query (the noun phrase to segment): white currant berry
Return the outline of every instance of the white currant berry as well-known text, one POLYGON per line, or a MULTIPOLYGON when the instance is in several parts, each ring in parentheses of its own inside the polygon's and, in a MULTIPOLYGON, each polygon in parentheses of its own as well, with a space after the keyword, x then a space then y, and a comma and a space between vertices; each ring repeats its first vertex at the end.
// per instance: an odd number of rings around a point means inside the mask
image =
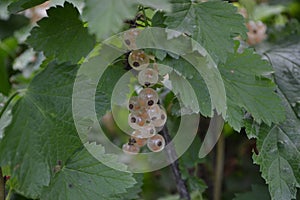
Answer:
POLYGON ((154 85, 158 82, 158 77, 159 79, 158 72, 155 70, 150 68, 146 68, 139 72, 138 76, 138 80, 141 85, 145 85, 147 87, 154 85))
POLYGON ((122 147, 123 152, 129 154, 135 154, 139 153, 140 149, 139 147, 133 144, 129 143, 125 143, 122 147))
POLYGON ((166 112, 162 109, 160 109, 160 111, 158 115, 159 116, 152 116, 154 117, 150 118, 151 120, 151 124, 152 124, 156 127, 160 127, 164 126, 167 120, 167 116, 166 112))
POLYGON ((145 53, 143 50, 135 50, 131 52, 128 57, 128 62, 131 67, 136 70, 140 71, 148 67, 148 66, 150 62, 149 58, 145 53))
POLYGON ((154 117, 159 117, 161 110, 161 109, 158 104, 155 104, 147 108, 147 112, 150 119, 154 117))
POLYGON ((131 136, 134 141, 136 146, 141 147, 145 146, 147 142, 147 138, 142 137, 142 135, 140 131, 137 130, 133 131, 133 132, 131 136))
POLYGON ((154 126, 151 124, 146 124, 146 125, 138 127, 139 128, 135 131, 140 135, 140 137, 144 138, 148 138, 154 136, 156 134, 156 130, 154 126))
POLYGON ((130 111, 139 110, 140 108, 138 101, 138 97, 137 96, 133 96, 129 99, 128 108, 130 111))
POLYGON ((164 126, 160 126, 162 127, 155 127, 157 133, 163 130, 164 126))
POLYGON ((131 29, 129 30, 125 32, 124 31, 123 40, 125 45, 130 49, 135 49, 137 48, 136 43, 136 39, 139 34, 140 34, 141 30, 137 29, 131 29))
POLYGON ((165 140, 162 135, 157 134, 147 140, 147 146, 149 149, 150 150, 154 152, 159 152, 163 150, 165 146, 165 140))
POLYGON ((131 128, 136 129, 141 128, 139 127, 143 126, 146 122, 147 121, 138 115, 133 113, 130 113, 128 117, 128 123, 131 128))
POLYGON ((142 100, 146 101, 147 106, 151 106, 157 103, 158 101, 158 95, 156 91, 154 89, 150 88, 145 88, 139 93, 138 97, 142 100))

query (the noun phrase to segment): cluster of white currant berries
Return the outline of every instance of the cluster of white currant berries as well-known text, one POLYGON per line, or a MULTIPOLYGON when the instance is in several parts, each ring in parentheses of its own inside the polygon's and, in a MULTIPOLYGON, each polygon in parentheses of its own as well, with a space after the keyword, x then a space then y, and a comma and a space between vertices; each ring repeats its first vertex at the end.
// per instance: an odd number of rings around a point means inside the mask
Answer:
MULTIPOLYGON (((165 138, 157 133, 162 130, 167 120, 167 115, 165 111, 159 104, 159 97, 157 91, 150 87, 158 83, 159 79, 158 69, 152 68, 149 67, 150 59, 148 55, 142 50, 134 50, 129 54, 128 61, 129 65, 134 69, 139 71, 138 76, 138 81, 144 88, 139 92, 138 96, 133 96, 129 99, 128 108, 130 112, 128 119, 128 125, 135 130, 132 132, 128 142, 124 144, 122 148, 125 153, 132 154, 137 154, 143 146, 147 145, 150 151, 154 152, 158 152, 163 150, 165 146, 165 138)), ((134 44, 134 39, 131 37, 127 38, 124 38, 124 43, 129 46, 134 44)), ((135 34, 134 34, 128 36, 136 36, 135 34)))

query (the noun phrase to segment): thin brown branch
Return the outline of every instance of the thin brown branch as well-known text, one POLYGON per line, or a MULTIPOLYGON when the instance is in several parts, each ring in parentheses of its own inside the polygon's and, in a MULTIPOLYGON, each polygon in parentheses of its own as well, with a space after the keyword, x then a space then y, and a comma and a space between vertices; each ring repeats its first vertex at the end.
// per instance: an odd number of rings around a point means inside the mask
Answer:
POLYGON ((214 195, 213 199, 216 200, 220 200, 221 198, 222 185, 223 179, 224 161, 225 142, 225 140, 223 134, 221 134, 217 144, 217 151, 216 166, 215 171, 214 190, 214 195))
MULTIPOLYGON (((184 180, 182 179, 181 172, 180 172, 178 160, 176 160, 176 151, 175 153, 174 147, 167 149, 167 153, 170 160, 175 160, 171 165, 171 167, 175 180, 177 189, 179 193, 181 199, 190 200, 191 198, 188 189, 184 180)), ((163 130, 161 132, 164 137, 166 141, 166 144, 169 144, 171 141, 172 140, 170 134, 169 134, 167 126, 164 126, 163 130)))

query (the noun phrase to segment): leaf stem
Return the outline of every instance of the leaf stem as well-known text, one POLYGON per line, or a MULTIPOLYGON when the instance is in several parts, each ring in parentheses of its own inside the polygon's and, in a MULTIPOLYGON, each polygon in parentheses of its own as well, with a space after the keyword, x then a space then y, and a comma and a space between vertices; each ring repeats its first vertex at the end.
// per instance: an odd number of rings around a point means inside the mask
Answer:
MULTIPOLYGON (((190 200, 191 198, 187 187, 184 180, 182 178, 181 173, 179 168, 179 164, 177 159, 175 159, 176 157, 176 153, 174 149, 174 146, 170 146, 172 147, 168 150, 167 151, 168 157, 172 160, 176 160, 171 164, 171 168, 175 179, 177 189, 179 193, 181 199, 190 200)), ((164 126, 163 130, 161 132, 164 137, 166 141, 166 144, 169 144, 171 141, 171 137, 168 130, 167 126, 164 126)))
POLYGON ((15 97, 19 94, 19 91, 16 91, 16 92, 12 94, 6 102, 4 106, 0 112, 0 119, 9 105, 10 103, 14 98, 15 97))
POLYGON ((145 25, 146 27, 149 26, 149 25, 146 14, 145 9, 144 5, 143 7, 142 5, 142 10, 145 20, 145 25))
POLYGON ((214 192, 213 199, 216 200, 220 200, 221 198, 222 183, 223 179, 224 160, 225 142, 225 140, 223 134, 221 134, 217 144, 217 153, 216 164, 215 173, 214 188, 214 192))
POLYGON ((5 200, 5 183, 2 171, 2 168, 0 168, 0 200, 5 200))

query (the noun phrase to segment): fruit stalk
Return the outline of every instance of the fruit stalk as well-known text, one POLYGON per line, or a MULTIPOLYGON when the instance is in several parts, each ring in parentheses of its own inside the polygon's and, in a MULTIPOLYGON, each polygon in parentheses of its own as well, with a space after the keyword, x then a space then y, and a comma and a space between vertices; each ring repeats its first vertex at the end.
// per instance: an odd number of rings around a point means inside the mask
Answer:
MULTIPOLYGON (((179 168, 179 164, 177 159, 174 158, 176 158, 176 154, 174 148, 175 147, 172 147, 168 149, 167 152, 169 159, 174 160, 176 160, 171 164, 171 168, 175 179, 177 189, 179 193, 181 199, 190 200, 191 198, 187 187, 186 184, 181 175, 180 169, 179 168)), ((171 141, 171 137, 168 130, 166 124, 161 132, 165 139, 166 143, 166 145, 170 143, 171 141)))

